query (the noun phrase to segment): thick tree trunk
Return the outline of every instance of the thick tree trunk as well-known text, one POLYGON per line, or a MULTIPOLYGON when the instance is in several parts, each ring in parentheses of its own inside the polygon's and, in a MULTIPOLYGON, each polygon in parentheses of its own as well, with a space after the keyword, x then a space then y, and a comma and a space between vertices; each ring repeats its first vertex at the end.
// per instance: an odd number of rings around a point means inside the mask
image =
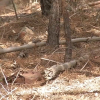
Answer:
POLYGON ((48 32, 48 37, 47 42, 50 46, 54 46, 59 45, 59 39, 60 25, 60 4, 59 6, 60 0, 53 0, 53 4, 52 5, 49 19, 48 32))
POLYGON ((64 58, 65 62, 66 62, 70 61, 72 56, 72 49, 71 36, 71 31, 69 19, 69 15, 67 9, 67 7, 66 0, 62 0, 62 9, 63 13, 61 14, 63 14, 64 26, 65 35, 66 43, 67 49, 66 47, 65 56, 65 60, 64 58))
POLYGON ((42 15, 48 16, 49 15, 52 3, 52 0, 40 0, 41 9, 42 13, 42 15))

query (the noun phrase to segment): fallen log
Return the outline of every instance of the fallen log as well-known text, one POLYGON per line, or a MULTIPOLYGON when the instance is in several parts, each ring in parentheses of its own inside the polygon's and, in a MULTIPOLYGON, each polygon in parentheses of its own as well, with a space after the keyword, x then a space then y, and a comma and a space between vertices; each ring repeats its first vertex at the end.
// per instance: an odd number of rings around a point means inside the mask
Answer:
POLYGON ((22 45, 23 46, 12 47, 1 49, 0 50, 0 54, 13 52, 25 49, 29 49, 35 47, 46 45, 46 43, 47 42, 43 41, 39 43, 34 43, 22 45))
POLYGON ((89 55, 84 55, 86 56, 81 57, 77 60, 75 60, 65 63, 57 65, 53 65, 52 67, 48 68, 47 68, 44 70, 45 74, 45 78, 46 80, 50 80, 56 77, 57 77, 57 74, 58 76, 60 72, 64 71, 73 67, 77 65, 78 63, 86 61, 89 59, 89 55))
MULTIPOLYGON (((25 49, 29 49, 35 47, 43 46, 46 45, 46 41, 42 41, 42 42, 35 43, 27 44, 20 46, 16 47, 12 47, 0 49, 0 54, 6 53, 13 52, 25 49)), ((100 37, 89 37, 85 38, 78 38, 70 40, 72 41, 72 43, 83 42, 96 41, 100 41, 100 37)), ((62 41, 59 41, 60 46, 61 44, 65 44, 67 42, 64 40, 60 40, 62 41)))

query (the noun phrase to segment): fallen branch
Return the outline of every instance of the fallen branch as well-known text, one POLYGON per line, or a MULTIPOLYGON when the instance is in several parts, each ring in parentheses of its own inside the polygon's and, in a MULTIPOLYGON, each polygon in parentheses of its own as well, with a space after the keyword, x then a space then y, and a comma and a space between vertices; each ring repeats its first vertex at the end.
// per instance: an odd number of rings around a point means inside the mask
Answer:
POLYGON ((80 62, 81 62, 85 61, 89 59, 89 57, 90 56, 86 55, 82 57, 81 56, 78 60, 74 60, 63 64, 55 65, 53 65, 53 66, 44 70, 45 74, 45 76, 46 80, 50 80, 56 77, 57 77, 58 74, 63 71, 67 69, 69 69, 73 67, 79 63, 80 62))
POLYGON ((18 21, 18 17, 16 9, 15 4, 13 0, 11 0, 14 10, 16 18, 18 21))
POLYGON ((21 50, 25 49, 29 49, 37 46, 42 46, 47 44, 45 43, 47 42, 43 41, 39 43, 33 43, 20 46, 16 47, 11 47, 3 49, 0 49, 0 54, 12 52, 21 50))
POLYGON ((100 1, 97 1, 95 2, 90 3, 87 5, 92 6, 99 5, 100 3, 100 1))
MULTIPOLYGON (((96 41, 100 41, 100 37, 89 37, 85 38, 78 38, 70 40, 72 41, 72 43, 85 42, 96 41)), ((67 41, 64 40, 60 41, 60 44, 65 44, 66 42, 67 41)))
MULTIPOLYGON (((42 46, 46 45, 46 41, 41 41, 43 42, 35 43, 27 44, 20 46, 16 47, 12 47, 1 49, 0 50, 0 54, 6 53, 13 52, 25 49, 29 49, 30 48, 42 46)), ((70 40, 74 43, 81 42, 97 41, 100 41, 100 37, 88 37, 86 38, 78 38, 70 40)), ((58 43, 60 44, 64 44, 67 42, 64 40, 62 40, 58 43)))
MULTIPOLYGON (((87 77, 87 79, 86 79, 82 81, 82 79, 80 82, 80 79, 71 79, 67 81, 66 79, 60 78, 55 79, 51 84, 47 84, 41 87, 35 87, 29 84, 30 85, 15 85, 9 86, 15 91, 12 91, 12 95, 17 98, 17 97, 26 95, 30 95, 30 94, 35 96, 36 97, 43 97, 45 98, 56 95, 57 97, 57 95, 68 94, 66 95, 71 94, 71 95, 74 94, 91 93, 99 93, 100 91, 100 77, 87 77)), ((87 55, 83 57, 81 57, 77 60, 72 61, 68 63, 64 63, 63 66, 63 68, 61 68, 62 70, 67 69, 73 67, 76 63, 84 61, 88 59, 88 55, 87 55)), ((0 88, 0 92, 4 94, 6 92, 4 88, 0 88)), ((9 94, 6 96, 11 96, 11 94, 9 94)))

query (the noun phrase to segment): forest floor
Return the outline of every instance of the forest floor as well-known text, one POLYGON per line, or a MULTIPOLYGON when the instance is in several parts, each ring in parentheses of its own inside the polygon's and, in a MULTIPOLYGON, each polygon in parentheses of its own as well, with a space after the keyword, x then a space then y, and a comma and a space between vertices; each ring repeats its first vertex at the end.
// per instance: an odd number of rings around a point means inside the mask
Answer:
MULTIPOLYGON (((31 76, 36 78, 39 74, 41 78, 41 76, 38 72, 45 69, 50 67, 55 64, 60 63, 64 63, 65 47, 66 46, 60 44, 59 49, 51 48, 44 46, 21 50, 19 51, 2 54, 0 54, 0 70, 1 68, 0 75, 0 83, 4 86, 8 85, 7 84, 4 80, 4 75, 9 78, 8 79, 8 80, 10 84, 13 80, 11 76, 14 75, 20 71, 26 73, 24 78, 28 78, 27 79, 24 83, 23 81, 23 77, 21 80, 17 80, 16 83, 20 83, 22 85, 27 86, 27 84, 36 87, 44 86, 46 83, 45 79, 38 80, 37 78, 30 79, 31 76), (36 73, 38 74, 33 75, 31 74, 36 73)), ((6 48, 15 46, 19 46, 30 43, 31 42, 38 38, 42 41, 47 39, 47 35, 48 23, 49 22, 48 18, 41 15, 40 7, 38 3, 35 3, 33 7, 34 9, 30 11, 31 10, 18 10, 19 21, 18 19, 17 21, 14 15, 14 12, 9 12, 7 15, 6 13, 1 15, 3 17, 1 18, 0 19, 0 48, 6 48), (18 41, 16 38, 20 32, 26 25, 26 27, 30 27, 33 29, 33 33, 34 33, 32 37, 33 39, 31 41, 27 39, 29 38, 19 37, 18 41)), ((89 42, 73 43, 73 52, 72 59, 77 59, 87 54, 90 56, 88 60, 79 65, 76 66, 76 67, 69 70, 65 71, 58 76, 58 80, 63 79, 67 80, 68 83, 65 85, 67 85, 71 84, 72 80, 84 81, 84 80, 100 76, 100 41, 92 41, 94 42, 89 42)), ((89 8, 85 8, 73 14, 71 11, 70 16, 70 17, 72 33, 72 39, 78 38, 81 37, 87 37, 100 36, 100 18, 98 18, 96 10, 98 9, 93 9, 89 8)), ((67 93, 55 94, 50 97, 42 97, 37 96, 33 98, 33 95, 24 96, 20 96, 15 100, 56 100, 54 99, 61 100, 100 100, 100 91, 96 92, 76 93, 67 93)), ((60 41, 64 39, 63 22, 61 21, 60 41)), ((5 96, 4 98, 0 100, 7 100, 5 99, 9 96, 5 96)), ((47 84, 52 84, 53 80, 51 82, 47 84)), ((1 95, 2 91, 0 91, 0 96, 1 95)), ((28 36, 28 33, 24 34, 28 36)))

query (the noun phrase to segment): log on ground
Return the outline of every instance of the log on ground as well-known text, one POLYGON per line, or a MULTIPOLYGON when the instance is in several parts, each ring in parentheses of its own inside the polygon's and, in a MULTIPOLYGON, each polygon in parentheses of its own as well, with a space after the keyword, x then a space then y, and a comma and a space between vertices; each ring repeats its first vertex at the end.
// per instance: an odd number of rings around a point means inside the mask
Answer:
POLYGON ((89 55, 84 55, 86 56, 81 57, 77 60, 74 60, 63 64, 55 65, 54 65, 49 68, 47 68, 44 70, 45 74, 45 79, 48 80, 54 79, 54 78, 58 76, 60 72, 64 72, 63 71, 71 68, 77 65, 78 63, 86 61, 89 59, 89 55))
MULTIPOLYGON (((20 46, 16 47, 12 47, 0 49, 0 54, 13 52, 18 51, 25 49, 29 49, 32 48, 46 45, 46 41, 42 41, 38 43, 35 43, 27 44, 20 46)), ((70 40, 72 41, 72 43, 83 42, 96 41, 100 41, 100 37, 89 37, 85 38, 78 38, 70 40)), ((64 40, 60 40, 62 41, 59 41, 60 46, 61 45, 66 43, 66 41, 64 40)))

